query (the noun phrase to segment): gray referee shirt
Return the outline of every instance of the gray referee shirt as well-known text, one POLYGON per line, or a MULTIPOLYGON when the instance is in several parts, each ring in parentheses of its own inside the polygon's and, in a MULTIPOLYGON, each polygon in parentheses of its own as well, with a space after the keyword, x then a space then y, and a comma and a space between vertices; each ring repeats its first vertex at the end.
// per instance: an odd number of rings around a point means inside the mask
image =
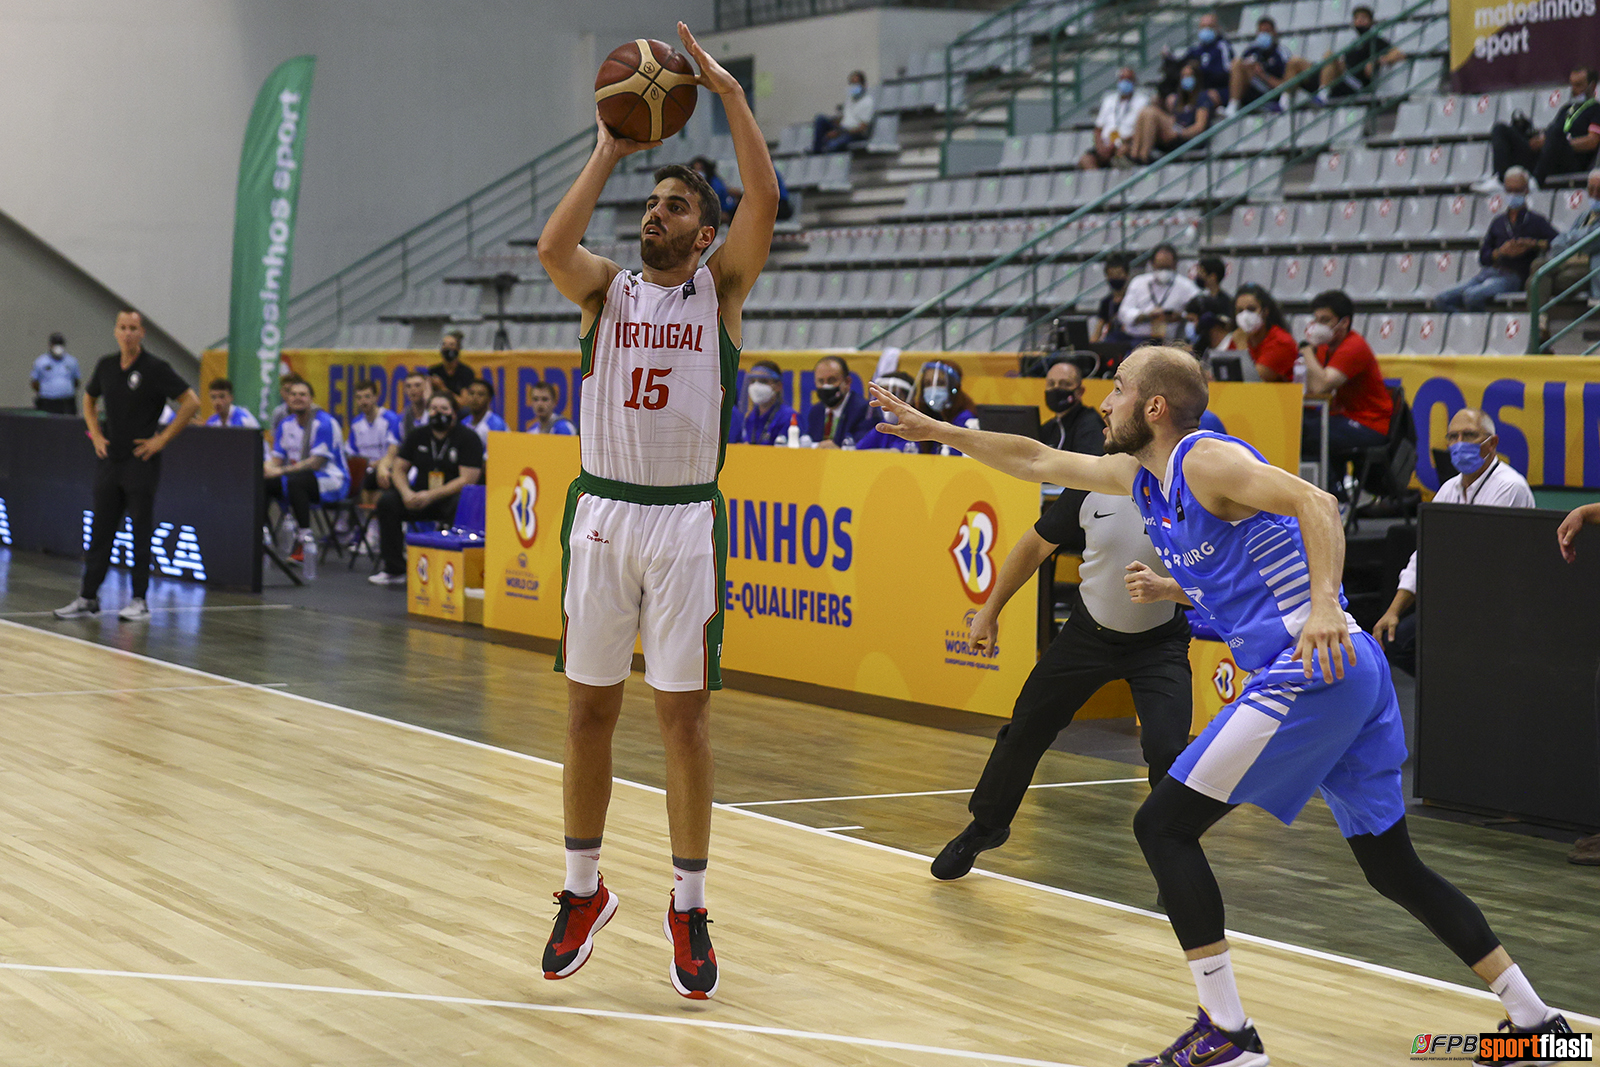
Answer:
POLYGON ((1101 626, 1124 633, 1139 633, 1169 623, 1180 608, 1172 600, 1142 605, 1132 602, 1124 582, 1126 565, 1137 560, 1163 576, 1169 576, 1147 534, 1138 508, 1131 497, 1090 492, 1080 507, 1079 518, 1085 537, 1079 592, 1084 607, 1101 626))

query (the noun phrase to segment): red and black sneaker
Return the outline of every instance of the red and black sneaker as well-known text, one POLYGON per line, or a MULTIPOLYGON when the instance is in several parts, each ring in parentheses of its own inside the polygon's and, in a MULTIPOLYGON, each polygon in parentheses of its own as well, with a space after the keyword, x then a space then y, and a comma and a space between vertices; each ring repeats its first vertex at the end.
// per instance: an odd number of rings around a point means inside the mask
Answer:
POLYGON ((669 895, 669 907, 664 918, 664 933, 673 944, 674 958, 668 974, 676 991, 686 998, 700 1000, 710 999, 718 989, 718 966, 707 928, 710 921, 703 907, 680 913, 675 908, 669 895))
POLYGON ((609 922, 618 907, 618 897, 605 886, 601 876, 596 892, 588 897, 578 897, 566 889, 553 895, 560 906, 543 957, 544 978, 553 980, 568 977, 580 969, 591 955, 595 935, 609 922))

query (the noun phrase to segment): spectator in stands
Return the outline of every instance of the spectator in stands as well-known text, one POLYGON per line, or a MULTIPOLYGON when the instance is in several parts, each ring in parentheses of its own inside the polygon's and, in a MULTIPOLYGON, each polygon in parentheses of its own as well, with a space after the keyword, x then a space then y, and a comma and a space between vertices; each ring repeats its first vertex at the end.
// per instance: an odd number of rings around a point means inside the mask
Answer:
MULTIPOLYGON (((1292 57, 1279 41, 1275 21, 1269 17, 1261 17, 1257 23, 1257 34, 1250 45, 1235 59, 1231 73, 1229 114, 1240 107, 1245 106, 1308 69, 1311 64, 1305 57, 1292 57)), ((1275 107, 1281 109, 1281 98, 1275 107)))
MULTIPOLYGON (((858 443, 858 449, 884 449, 894 451, 917 452, 917 443, 904 441, 890 433, 876 431, 876 426, 880 423, 894 424, 898 417, 877 407, 872 407, 872 427, 858 443)), ((913 380, 909 374, 896 370, 885 373, 874 380, 873 384, 889 392, 904 402, 910 404, 915 387, 913 380)))
MULTIPOLYGON (((265 494, 283 502, 293 515, 297 530, 297 541, 302 542, 311 535, 311 502, 332 503, 343 498, 348 490, 348 472, 339 427, 331 415, 315 406, 312 385, 300 380, 288 389, 286 416, 275 424, 270 452, 264 466, 265 494)), ((299 558, 301 549, 297 546, 294 558, 299 558)))
POLYGON ((393 483, 379 498, 376 514, 379 530, 381 569, 368 579, 374 584, 406 584, 404 524, 410 521, 436 521, 447 525, 453 522, 461 489, 478 482, 484 466, 483 446, 477 434, 457 423, 454 408, 447 395, 439 394, 430 399, 428 424, 412 431, 403 442, 394 463, 393 483), (411 487, 413 469, 418 488, 411 487))
POLYGON ((1209 353, 1213 350, 1225 346, 1234 329, 1232 302, 1223 294, 1212 294, 1202 291, 1184 306, 1185 340, 1198 360, 1210 371, 1209 353))
POLYGON ((1222 287, 1227 271, 1227 264, 1220 256, 1202 256, 1197 263, 1194 276, 1194 280, 1203 294, 1215 298, 1225 305, 1224 312, 1231 317, 1233 306, 1233 299, 1222 287))
MULTIPOLYGON (((1559 235, 1551 242, 1550 251, 1553 257, 1592 235, 1600 226, 1600 170, 1593 170, 1587 177, 1588 204, 1583 214, 1576 219, 1571 229, 1559 235)), ((1579 254, 1563 264, 1554 286, 1554 292, 1546 292, 1546 298, 1565 290, 1578 281, 1594 266, 1600 266, 1600 256, 1593 254, 1587 257, 1579 254), (1566 271, 1567 264, 1573 264, 1574 270, 1566 271), (1580 267, 1574 260, 1582 262, 1580 267)), ((1600 303, 1600 274, 1590 280, 1590 299, 1592 303, 1600 303)))
MULTIPOLYGON (((913 398, 913 407, 930 417, 959 426, 976 425, 976 406, 971 397, 962 390, 962 372, 954 364, 941 360, 934 360, 923 364, 918 376, 918 385, 913 398)), ((932 441, 924 441, 917 444, 918 451, 928 454, 961 455, 948 447, 932 441)))
POLYGON ((1220 96, 1229 92, 1234 58, 1231 45, 1219 28, 1217 14, 1207 13, 1199 17, 1196 41, 1181 57, 1174 57, 1170 49, 1164 48, 1164 54, 1169 61, 1176 58, 1184 67, 1194 65, 1200 88, 1213 91, 1220 96))
POLYGON ((369 465, 360 488, 364 493, 373 493, 388 486, 379 482, 379 471, 392 451, 397 451, 402 439, 403 429, 399 414, 378 405, 378 389, 375 383, 362 379, 355 388, 354 397, 357 410, 350 423, 347 447, 348 453, 363 457, 369 465))
POLYGON ((535 421, 528 426, 525 432, 564 435, 577 435, 577 428, 571 421, 556 415, 557 393, 555 385, 549 382, 539 382, 529 387, 529 397, 535 421))
POLYGON ((477 378, 467 386, 465 397, 465 411, 461 419, 461 425, 473 431, 483 444, 486 454, 489 432, 505 432, 509 428, 502 417, 490 410, 495 392, 493 383, 483 378, 477 378))
MULTIPOLYGON (((1354 309, 1349 296, 1342 291, 1330 289, 1312 299, 1313 322, 1306 328, 1310 351, 1304 361, 1307 395, 1330 397, 1328 440, 1331 455, 1351 453, 1387 442, 1394 405, 1376 358, 1365 339, 1352 329, 1354 309)), ((1303 439, 1303 455, 1314 454, 1320 438, 1320 413, 1308 408, 1303 439)))
POLYGON ((71 415, 77 412, 76 390, 80 380, 80 371, 76 358, 67 352, 64 336, 58 332, 50 335, 48 350, 34 361, 30 378, 35 409, 49 413, 71 415))
POLYGON ((1304 364, 1279 304, 1269 291, 1254 282, 1240 287, 1235 299, 1235 320, 1238 330, 1234 347, 1244 347, 1261 381, 1268 382, 1305 381, 1304 364))
POLYGON ((1507 211, 1492 219, 1479 251, 1480 271, 1467 281, 1438 293, 1433 302, 1439 311, 1481 311, 1499 294, 1523 291, 1534 259, 1549 247, 1558 234, 1547 219, 1527 206, 1527 194, 1530 183, 1529 174, 1521 167, 1512 167, 1504 175, 1507 211))
MULTIPOLYGON (((1516 508, 1535 508, 1535 499, 1525 478, 1497 455, 1498 438, 1494 422, 1483 412, 1463 407, 1449 421, 1446 438, 1452 464, 1459 472, 1442 485, 1433 502, 1516 508)), ((1407 613, 1417 598, 1417 555, 1414 551, 1399 578, 1399 586, 1387 611, 1374 626, 1372 632, 1384 648, 1391 665, 1415 676, 1416 615, 1407 613)))
POLYGON ((1119 69, 1116 88, 1104 96, 1095 122, 1093 146, 1079 160, 1079 169, 1095 169, 1112 166, 1126 168, 1134 165, 1130 155, 1139 115, 1151 104, 1150 96, 1138 88, 1136 72, 1130 66, 1119 69))
POLYGON ((874 97, 867 90, 867 81, 864 72, 857 70, 849 75, 847 97, 834 116, 817 115, 814 122, 812 154, 847 151, 856 144, 865 142, 869 137, 875 112, 874 97))
POLYGON ((1046 373, 1044 402, 1054 415, 1040 425, 1039 439, 1049 447, 1097 456, 1103 452, 1105 425, 1097 411, 1083 403, 1084 388, 1080 368, 1063 356, 1051 364, 1046 373))
POLYGON ((1195 284, 1177 273, 1177 251, 1171 244, 1164 242, 1156 246, 1151 258, 1151 271, 1132 278, 1118 310, 1118 316, 1124 332, 1138 343, 1147 340, 1163 340, 1172 335, 1170 327, 1182 322, 1184 305, 1199 292, 1195 284))
POLYGON ((1129 156, 1134 164, 1145 165, 1151 162, 1153 152, 1158 149, 1164 153, 1172 152, 1207 129, 1213 116, 1220 112, 1223 103, 1219 93, 1200 84, 1197 64, 1190 62, 1182 67, 1177 91, 1168 96, 1163 106, 1149 105, 1140 112, 1136 121, 1129 156))
POLYGON ((401 412, 402 428, 401 441, 417 427, 426 425, 428 420, 428 403, 433 393, 433 386, 431 378, 422 372, 414 370, 407 375, 404 384, 406 403, 401 412))
POLYGON ((1569 72, 1570 99, 1561 108, 1543 132, 1530 135, 1509 123, 1497 122, 1490 131, 1492 174, 1473 185, 1473 191, 1486 194, 1503 191, 1505 176, 1515 166, 1531 169, 1534 191, 1552 175, 1584 171, 1593 166, 1600 143, 1600 103, 1595 100, 1597 74, 1593 68, 1579 66, 1569 72))
POLYGON ((459 411, 464 406, 466 388, 478 378, 470 367, 461 362, 460 357, 463 335, 460 330, 451 330, 441 340, 440 352, 443 360, 429 368, 433 393, 446 393, 459 411))
POLYGON ((1097 311, 1096 322, 1090 343, 1118 344, 1130 350, 1134 340, 1123 329, 1118 313, 1129 283, 1131 256, 1127 253, 1118 251, 1106 255, 1103 267, 1108 293, 1101 299, 1097 311))
POLYGON ((269 429, 275 429, 277 423, 287 416, 289 409, 288 398, 293 387, 298 384, 305 384, 306 380, 292 371, 287 374, 280 375, 279 384, 280 402, 269 415, 268 424, 269 429))
POLYGON ((785 402, 781 371, 775 363, 766 360, 755 363, 746 374, 746 394, 748 401, 739 436, 741 442, 762 445, 786 445, 789 426, 799 425, 797 412, 785 402))
POLYGON ((1379 69, 1399 62, 1405 58, 1405 53, 1391 45, 1382 35, 1375 35, 1364 42, 1360 39, 1374 27, 1374 13, 1369 6, 1356 6, 1352 12, 1352 27, 1358 39, 1336 55, 1330 51, 1325 56, 1331 60, 1320 72, 1321 88, 1313 99, 1324 105, 1332 100, 1361 94, 1368 91, 1379 69))
POLYGON ((221 426, 260 429, 258 420, 248 411, 235 405, 233 385, 231 381, 223 376, 210 381, 208 388, 209 398, 213 412, 203 425, 211 427, 221 426))
POLYGON ((717 197, 725 220, 733 215, 742 196, 742 190, 730 186, 717 174, 717 162, 705 156, 697 156, 690 161, 689 167, 704 177, 717 197))
POLYGON ((853 390, 849 368, 843 358, 836 356, 824 356, 817 363, 813 372, 814 387, 818 401, 807 409, 802 431, 820 448, 856 447, 872 427, 871 409, 866 399, 853 390))

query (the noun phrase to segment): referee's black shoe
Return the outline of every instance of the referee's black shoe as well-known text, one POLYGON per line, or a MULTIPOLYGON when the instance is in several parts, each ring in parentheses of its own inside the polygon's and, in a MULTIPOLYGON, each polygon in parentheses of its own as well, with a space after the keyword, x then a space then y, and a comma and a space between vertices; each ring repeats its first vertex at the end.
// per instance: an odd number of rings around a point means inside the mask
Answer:
POLYGON ((968 874, 980 852, 998 847, 1006 842, 1009 837, 1009 826, 990 831, 974 821, 944 847, 931 864, 931 872, 935 878, 942 880, 954 880, 968 874))

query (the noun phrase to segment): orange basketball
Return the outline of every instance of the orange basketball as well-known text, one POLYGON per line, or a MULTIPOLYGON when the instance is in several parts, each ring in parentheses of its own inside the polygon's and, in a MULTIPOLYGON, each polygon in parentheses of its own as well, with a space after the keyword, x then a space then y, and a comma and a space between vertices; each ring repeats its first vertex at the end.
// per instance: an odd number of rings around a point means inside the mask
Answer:
POLYGON ((617 136, 641 142, 662 140, 679 132, 693 113, 698 95, 692 67, 687 58, 662 41, 638 39, 615 48, 602 64, 595 80, 595 97, 602 121, 617 136))

